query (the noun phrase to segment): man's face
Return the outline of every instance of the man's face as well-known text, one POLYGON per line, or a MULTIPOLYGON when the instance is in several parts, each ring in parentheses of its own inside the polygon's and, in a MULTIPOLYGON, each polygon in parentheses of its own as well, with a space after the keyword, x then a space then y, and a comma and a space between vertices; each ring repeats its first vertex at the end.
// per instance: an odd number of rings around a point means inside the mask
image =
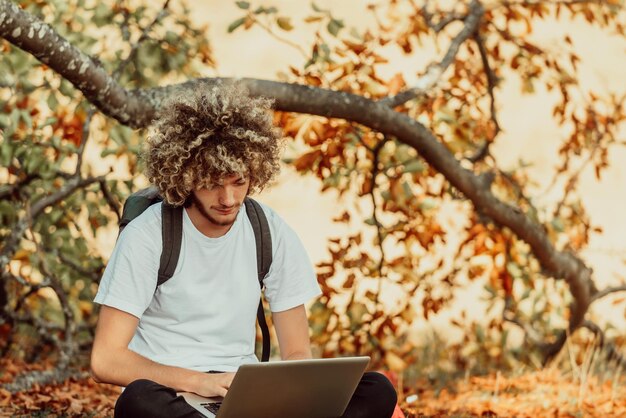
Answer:
POLYGON ((248 176, 236 175, 232 175, 224 178, 219 182, 208 187, 197 190, 192 193, 192 197, 193 203, 201 215, 211 223, 217 226, 229 226, 233 224, 236 219, 238 211, 248 193, 250 183, 248 176))

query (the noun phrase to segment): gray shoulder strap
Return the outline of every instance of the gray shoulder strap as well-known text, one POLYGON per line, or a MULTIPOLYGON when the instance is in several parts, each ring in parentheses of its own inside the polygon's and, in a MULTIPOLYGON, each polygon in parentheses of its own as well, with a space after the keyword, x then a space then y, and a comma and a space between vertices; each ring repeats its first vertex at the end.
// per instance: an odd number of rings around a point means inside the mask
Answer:
POLYGON ((172 206, 163 202, 162 205, 162 231, 163 249, 161 254, 159 270, 158 274, 157 287, 164 283, 172 277, 175 271, 178 261, 180 253, 182 241, 182 216, 183 206, 172 206))

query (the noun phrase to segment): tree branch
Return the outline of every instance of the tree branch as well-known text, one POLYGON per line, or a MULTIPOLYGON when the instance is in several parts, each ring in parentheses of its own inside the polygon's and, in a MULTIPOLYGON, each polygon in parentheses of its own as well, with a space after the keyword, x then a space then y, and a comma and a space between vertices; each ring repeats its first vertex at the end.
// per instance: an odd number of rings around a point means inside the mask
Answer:
POLYGON ((0 190, 0 199, 4 199, 8 198, 12 195, 19 189, 27 185, 34 180, 42 178, 37 174, 32 173, 29 174, 21 180, 19 180, 13 184, 9 184, 4 187, 0 190))
MULTIPOLYGON (((331 118, 341 118, 362 124, 387 136, 391 136, 412 147, 435 169, 444 175, 448 182, 471 200, 476 210, 488 216, 498 224, 510 228, 519 238, 528 243, 544 270, 556 278, 566 280, 574 299, 571 308, 569 328, 571 332, 581 325, 590 302, 590 294, 594 288, 591 269, 572 252, 556 250, 541 224, 535 222, 517 208, 501 201, 482 182, 481 178, 462 166, 444 145, 422 124, 406 115, 395 111, 387 105, 358 95, 308 86, 252 79, 239 79, 252 95, 275 98, 275 109, 284 111, 313 114, 331 118)), ((181 84, 145 90, 126 91, 89 58, 55 33, 49 26, 20 10, 11 2, 0 0, 0 35, 40 59, 45 59, 51 68, 74 83, 103 113, 135 128, 147 126, 153 118, 161 102, 175 92, 208 87, 231 81, 227 79, 196 79, 181 84), (80 64, 80 71, 65 63, 80 64), (31 32, 38 34, 31 39, 26 36, 31 32)), ((478 26, 484 8, 475 0, 464 30, 466 40, 478 26)), ((7 248, 11 248, 8 242, 0 254, 0 262, 6 260, 7 248)), ((17 230, 10 239, 14 242, 22 232, 17 230)), ((455 56, 452 48, 445 57, 455 56)))
POLYGON ((614 362, 623 369, 626 368, 626 360, 622 354, 618 351, 613 343, 605 341, 605 337, 604 333, 600 327, 593 322, 589 320, 585 320, 582 325, 583 326, 593 332, 599 340, 599 346, 606 351, 606 357, 609 362, 614 362))
POLYGON ((140 92, 129 93, 121 86, 97 63, 89 56, 70 44, 67 40, 62 37, 51 27, 36 17, 19 8, 18 5, 9 0, 0 0, 0 36, 34 56, 43 63, 47 65, 73 84, 78 90, 82 91, 86 98, 100 109, 105 109, 104 113, 127 125, 138 127, 132 120, 134 116, 141 113, 145 107, 145 102, 151 100, 147 97, 142 97, 140 92))
POLYGON ((503 1, 498 4, 496 4, 491 8, 499 7, 522 6, 536 6, 541 4, 552 5, 562 5, 566 6, 570 5, 585 4, 606 5, 608 1, 604 0, 553 0, 549 1, 541 0, 522 0, 518 1, 503 1))
POLYGON ((0 250, 0 271, 4 270, 4 267, 8 264, 17 248, 24 233, 34 219, 46 208, 59 202, 79 189, 99 181, 105 177, 95 177, 83 178, 76 177, 71 179, 57 192, 39 199, 32 206, 23 217, 19 220, 9 236, 0 250))
POLYGON ((465 18, 465 26, 452 41, 448 50, 442 60, 438 63, 429 65, 425 73, 418 81, 415 86, 396 95, 387 97, 379 100, 380 103, 393 108, 417 97, 436 85, 441 76, 454 60, 462 44, 474 34, 477 30, 485 10, 479 0, 473 0, 470 6, 470 12, 465 18))
MULTIPOLYGON (((76 348, 73 343, 74 336, 76 329, 76 324, 74 320, 74 314, 70 308, 69 298, 64 288, 62 283, 57 276, 52 273, 47 264, 45 257, 41 256, 39 259, 39 269, 44 275, 48 277, 49 282, 49 286, 55 293, 59 301, 64 318, 63 341, 59 346, 60 358, 57 363, 58 369, 65 370, 68 366, 72 358, 76 348)), ((39 254, 45 254, 36 238, 36 234, 32 233, 34 243, 39 254)))
POLYGON ((500 133, 501 129, 497 117, 497 112, 495 106, 495 96, 494 91, 498 80, 493 70, 490 65, 488 58, 488 54, 484 44, 484 41, 479 31, 476 31, 473 37, 477 44, 486 76, 487 80, 487 89, 490 100, 490 108, 491 118, 495 129, 492 137, 485 140, 485 142, 475 155, 468 158, 470 162, 475 163, 485 158, 489 153, 489 147, 495 137, 500 133))
POLYGON ((384 238, 382 232, 382 225, 378 219, 377 212, 377 204, 375 196, 376 182, 376 178, 379 173, 378 165, 380 152, 388 140, 389 139, 385 138, 376 144, 376 145, 372 151, 373 155, 373 162, 372 175, 369 195, 370 194, 373 207, 372 210, 372 218, 377 230, 378 243, 381 257, 378 264, 379 279, 379 283, 377 295, 377 301, 381 291, 382 279, 382 270, 385 260, 385 254, 383 244, 384 238))

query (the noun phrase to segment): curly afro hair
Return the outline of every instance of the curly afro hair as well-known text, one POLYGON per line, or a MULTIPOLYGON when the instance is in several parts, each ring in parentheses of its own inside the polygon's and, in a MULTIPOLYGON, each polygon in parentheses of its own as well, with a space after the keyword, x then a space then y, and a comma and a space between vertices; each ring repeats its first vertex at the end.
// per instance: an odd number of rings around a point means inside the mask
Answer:
POLYGON ((250 180, 250 193, 260 192, 276 175, 280 170, 279 162, 282 143, 280 132, 273 124, 270 110, 272 101, 262 98, 252 98, 242 86, 234 84, 224 84, 219 86, 204 86, 192 92, 186 92, 167 101, 160 110, 147 138, 147 147, 143 155, 146 165, 146 174, 150 182, 156 186, 167 203, 178 206, 183 205, 193 191, 212 185, 229 175, 246 175, 250 180))

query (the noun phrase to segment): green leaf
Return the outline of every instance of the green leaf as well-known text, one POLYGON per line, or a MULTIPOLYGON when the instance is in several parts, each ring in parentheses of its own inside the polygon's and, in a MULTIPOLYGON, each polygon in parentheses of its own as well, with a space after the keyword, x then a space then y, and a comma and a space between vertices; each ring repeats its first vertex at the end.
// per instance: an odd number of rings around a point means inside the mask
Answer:
POLYGON ((497 295, 497 293, 495 289, 489 284, 488 284, 484 286, 484 288, 492 297, 496 297, 497 295))
POLYGON ((12 126, 15 130, 19 126, 20 114, 21 111, 17 108, 13 108, 11 111, 10 116, 10 126, 12 126))
POLYGON ((312 9, 317 12, 323 13, 327 13, 329 11, 319 8, 313 1, 311 4, 312 9))
POLYGON ((374 226, 376 225, 376 220, 375 222, 374 218, 369 218, 364 221, 367 225, 374 226))
POLYGON ((245 23, 246 18, 244 17, 242 17, 232 22, 228 27, 227 32, 230 33, 231 33, 239 27, 245 23))
POLYGON ((59 104, 55 93, 53 92, 51 92, 48 97, 47 100, 48 108, 49 106, 50 110, 56 110, 56 109, 59 104))
POLYGON ((30 154, 25 164, 25 171, 29 174, 35 173, 41 169, 40 165, 41 166, 44 161, 44 158, 41 152, 36 152, 33 150, 30 154))
POLYGON ((320 45, 319 49, 321 50, 322 54, 321 54, 324 58, 327 61, 331 53, 329 46, 326 44, 324 43, 320 45))
POLYGON ((517 263, 513 262, 508 262, 506 266, 507 270, 512 277, 514 278, 518 278, 522 276, 522 271, 520 267, 517 263))
POLYGON ((107 24, 111 21, 111 8, 107 4, 103 2, 99 2, 94 12, 93 19, 91 20, 95 23, 97 27, 101 27, 107 24))
POLYGON ((271 14, 279 12, 277 11, 279 10, 275 7, 272 7, 266 8, 262 6, 258 8, 252 13, 257 14, 271 14))
POLYGON ((363 37, 358 31, 356 28, 352 27, 350 31, 350 35, 354 38, 360 41, 363 41, 363 37))
POLYGON ((420 160, 412 160, 404 165, 404 173, 408 173, 423 172, 425 168, 423 164, 420 160))
POLYGON ((480 324, 476 324, 475 330, 477 339, 479 343, 484 343, 486 338, 484 329, 480 324))
POLYGON ((319 54, 317 50, 314 50, 311 57, 307 62, 304 67, 305 69, 314 64, 318 61, 319 57, 319 54))
POLYGON ((551 222, 552 227, 556 230, 555 231, 560 233, 564 232, 565 228, 564 224, 562 219, 557 217, 558 218, 554 218, 551 222))
POLYGON ((9 116, 3 113, 0 113, 0 128, 5 128, 9 126, 11 122, 9 116))
POLYGON ((40 127, 40 128, 43 127, 54 124, 57 120, 57 118, 55 117, 48 117, 40 127))
POLYGON ((336 37, 341 29, 344 27, 343 21, 332 18, 329 22, 327 26, 327 29, 329 33, 336 37))
POLYGON ((419 206, 420 210, 425 211, 427 211, 433 209, 437 206, 435 201, 431 198, 426 198, 421 201, 419 206))
POLYGON ((64 79, 62 79, 60 84, 59 87, 59 91, 64 95, 71 98, 74 96, 75 92, 73 85, 68 81, 64 79))
POLYGON ((402 184, 403 192, 404 194, 406 199, 410 199, 413 197, 413 193, 410 186, 407 182, 403 182, 402 184))
POLYGON ((290 31, 294 28, 290 21, 290 18, 286 17, 280 17, 278 18, 277 19, 277 23, 280 28, 286 31, 290 31))
POLYGON ((240 9, 245 9, 243 10, 249 9, 250 5, 250 3, 246 1, 237 1, 236 4, 240 9))
MULTIPOLYGON (((7 168, 10 164, 13 157, 13 151, 12 142, 8 140, 3 140, 0 144, 0 165, 7 168)), ((5 117, 7 115, 0 115, 5 117)))

